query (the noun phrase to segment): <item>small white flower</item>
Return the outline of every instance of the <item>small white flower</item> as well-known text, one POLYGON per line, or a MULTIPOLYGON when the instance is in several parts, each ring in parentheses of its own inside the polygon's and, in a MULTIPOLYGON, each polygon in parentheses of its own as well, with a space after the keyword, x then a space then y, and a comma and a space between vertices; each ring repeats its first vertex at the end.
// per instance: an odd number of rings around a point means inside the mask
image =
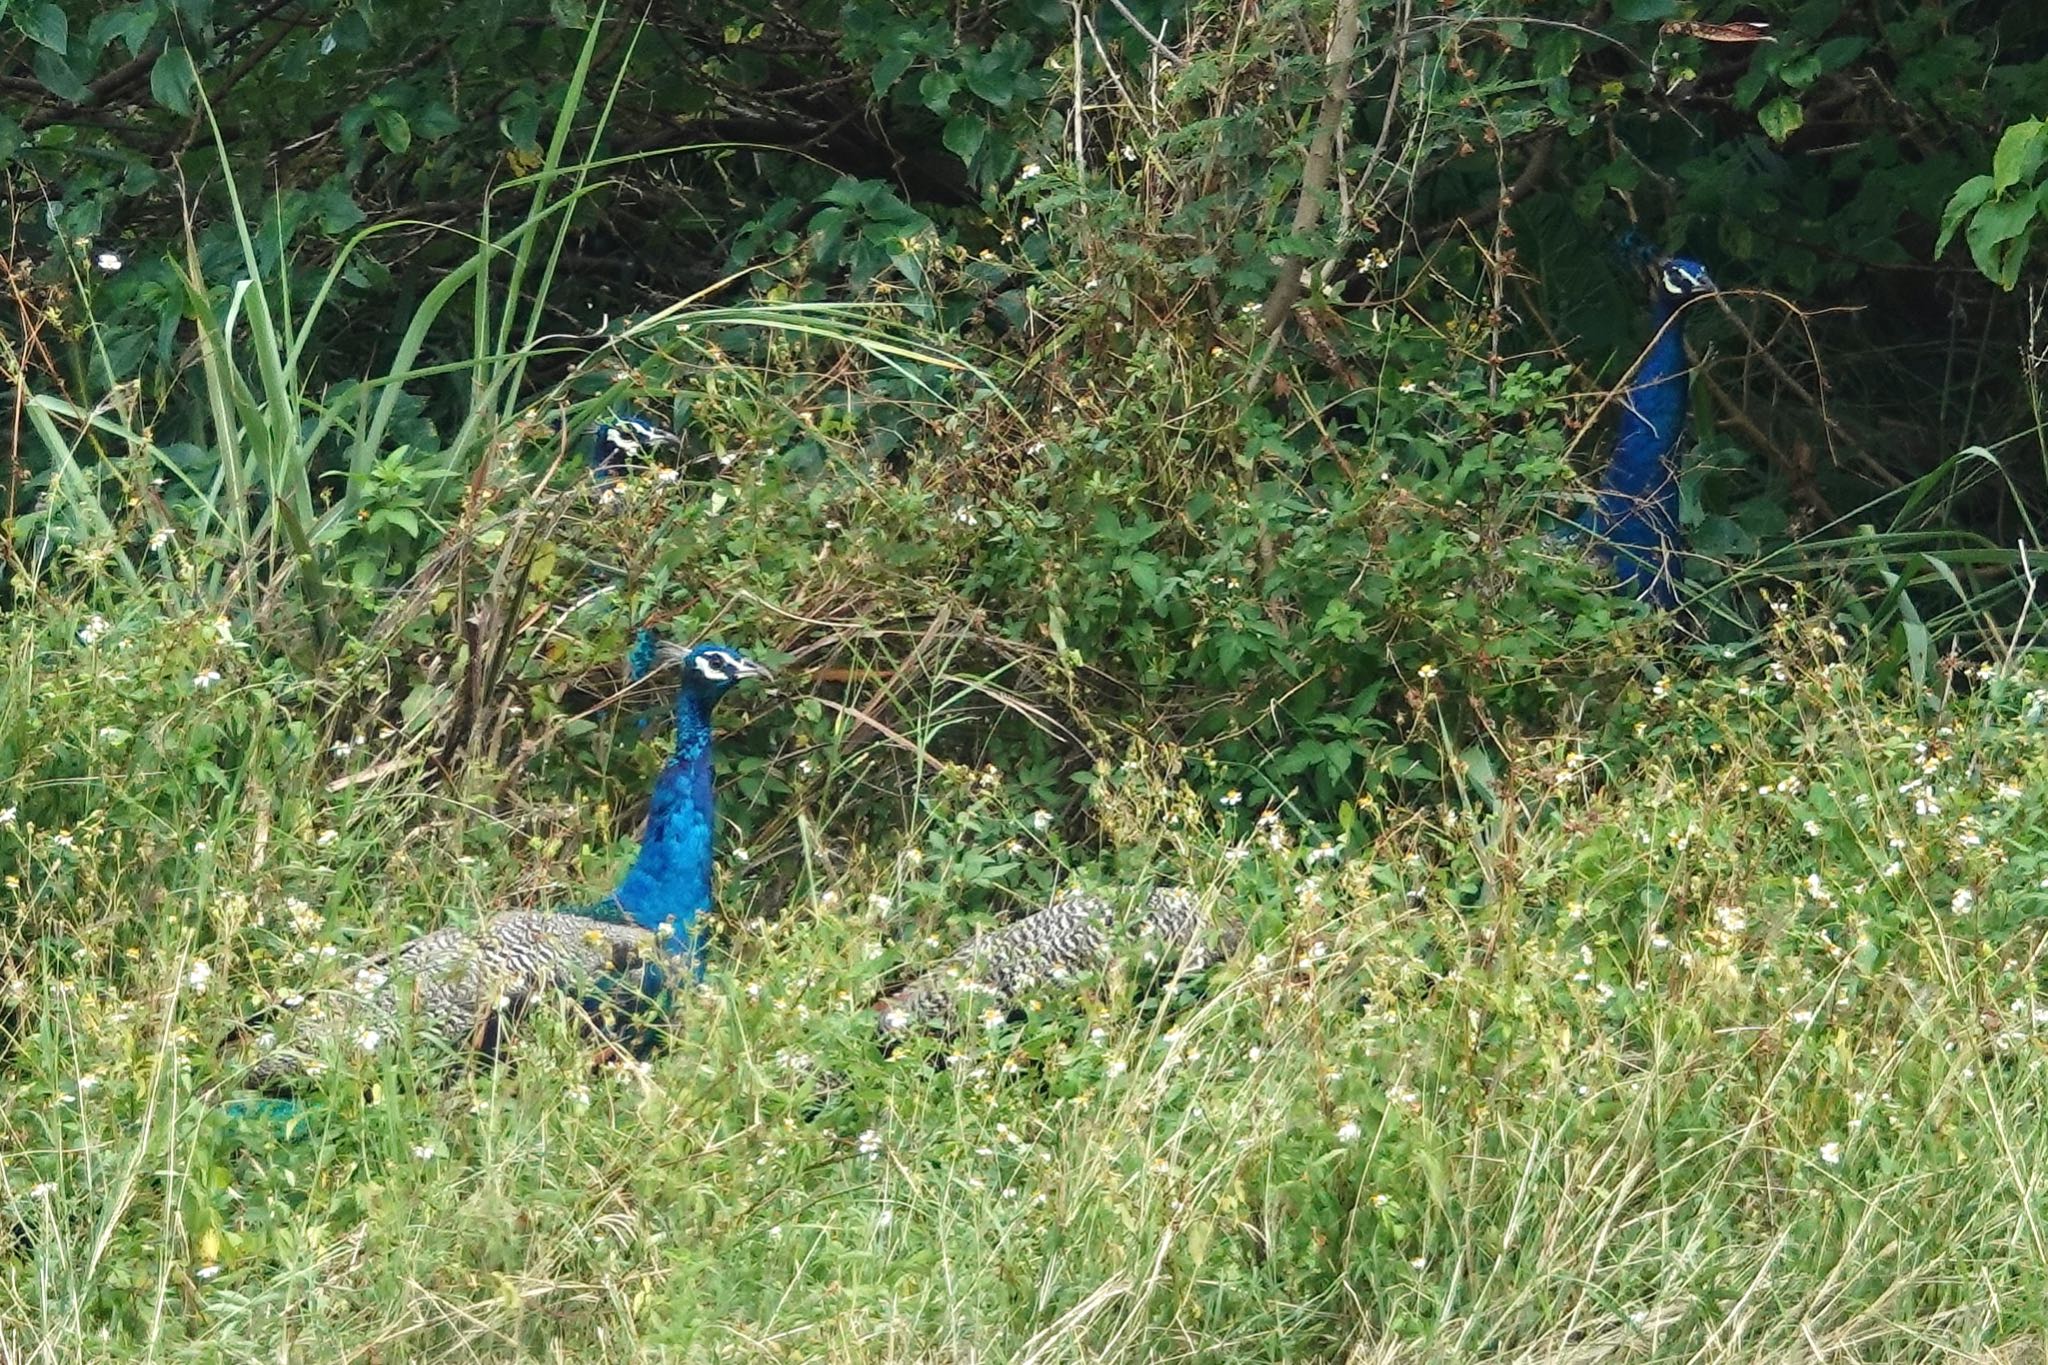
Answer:
POLYGON ((15 806, 10 805, 0 809, 0 827, 12 827, 17 822, 17 810, 15 806))
POLYGON ((194 1273, 199 1280, 210 1280, 221 1273, 222 1267, 217 1264, 209 1264, 198 1268, 194 1273))
POLYGON ((420 1161, 429 1161, 437 1157, 437 1149, 430 1143, 416 1145, 411 1149, 413 1157, 420 1161))
POLYGON ((229 647, 236 647, 237 643, 234 638, 230 621, 224 616, 217 616, 212 623, 213 632, 218 642, 229 647))
POLYGON ((205 994, 208 989, 213 970, 206 959, 201 958, 194 961, 190 966, 186 977, 188 988, 195 994, 205 994))
POLYGON ((1835 1141, 1829 1141, 1822 1144, 1818 1152, 1821 1162, 1830 1165, 1838 1165, 1842 1158, 1842 1149, 1840 1143, 1835 1141))
POLYGON ((893 1031, 900 1030, 907 1028, 910 1022, 910 1017, 907 1012, 899 1008, 892 1008, 883 1015, 883 1023, 886 1028, 893 1031))
POLYGON ((1968 912, 1975 903, 1975 892, 1969 887, 1960 887, 1954 893, 1951 900, 1951 908, 1952 912, 1959 915, 1968 912))
POLYGON ((1042 173, 1042 165, 1032 162, 1025 165, 1019 173, 1019 180, 1028 180, 1036 177, 1042 173))
POLYGON ((357 1035, 356 1042, 359 1049, 366 1053, 374 1053, 382 1042, 381 1034, 376 1029, 365 1029, 357 1035))
POLYGON ((875 1219, 875 1225, 877 1229, 885 1229, 893 1224, 893 1211, 885 1208, 878 1212, 875 1219))
POLYGON ((124 262, 118 254, 111 250, 102 250, 94 255, 94 263, 102 270, 108 273, 115 273, 123 268, 124 262))
POLYGON ((1347 1119, 1336 1131, 1335 1137, 1339 1142, 1347 1145, 1356 1142, 1362 1134, 1362 1128, 1356 1120, 1347 1119))
POLYGON ((1042 834, 1049 829, 1053 822, 1053 817, 1050 812, 1044 809, 1035 810, 1030 818, 1031 825, 1034 831, 1042 834))
POLYGON ((338 839, 338 831, 330 828, 320 831, 315 840, 317 847, 328 847, 338 839))
POLYGON ((862 1156, 874 1159, 882 1150, 882 1142, 879 1133, 873 1129, 866 1129, 857 1138, 857 1151, 862 1156))
POLYGON ((1233 788, 1225 793, 1220 799, 1220 804, 1226 807, 1235 807, 1242 803, 1243 796, 1241 791, 1233 788))
POLYGON ((94 614, 77 633, 77 638, 82 645, 91 646, 95 644, 109 632, 110 626, 103 616, 94 614))
POLYGON ((216 670, 208 669, 193 677, 192 686, 198 690, 207 690, 221 681, 222 675, 216 670))
POLYGON ((75 838, 69 830, 60 830, 53 838, 52 842, 58 847, 69 850, 75 848, 75 838))

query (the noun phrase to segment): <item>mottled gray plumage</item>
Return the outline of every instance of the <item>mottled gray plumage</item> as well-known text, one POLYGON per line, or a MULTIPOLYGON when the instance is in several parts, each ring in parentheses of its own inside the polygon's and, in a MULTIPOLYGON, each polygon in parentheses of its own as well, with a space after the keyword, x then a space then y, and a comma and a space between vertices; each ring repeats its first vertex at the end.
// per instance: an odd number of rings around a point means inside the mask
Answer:
POLYGON ((1196 895, 1182 888, 1158 888, 1121 924, 1116 903, 1100 893, 1070 887, 1054 895, 1046 907, 1007 926, 979 935, 947 959, 877 1003, 878 1026, 885 1039, 919 1029, 942 1031, 958 1023, 964 1011, 1008 1010, 1038 987, 1063 985, 1102 966, 1126 946, 1141 964, 1182 974, 1200 971, 1235 947, 1242 926, 1215 930, 1196 895))
POLYGON ((687 979, 687 965, 664 950, 658 933, 629 922, 612 922, 574 913, 515 911, 494 914, 474 930, 451 926, 435 930, 393 952, 362 963, 349 984, 288 1000, 245 1025, 245 1035, 281 1013, 294 1025, 284 1046, 270 1032, 256 1038, 259 1048, 269 1045, 251 1064, 242 1082, 257 1089, 318 1072, 320 1053, 329 1049, 375 1051, 409 1024, 417 1041, 458 1053, 495 1054, 505 1028, 545 994, 574 1000, 592 1031, 617 1037, 630 1018, 652 1013, 667 982, 687 979))
POLYGON ((582 911, 517 911, 494 914, 474 930, 444 927, 359 967, 351 985, 285 1000, 245 1022, 235 1036, 244 1040, 278 1019, 289 1019, 291 1037, 280 1046, 274 1032, 242 1081, 262 1090, 303 1076, 335 1048, 373 1050, 404 1029, 424 1043, 452 1052, 495 1055, 506 1027, 543 995, 567 996, 591 1030, 641 1056, 653 1050, 657 1025, 673 991, 702 972, 701 915, 712 909, 715 814, 711 719, 716 701, 742 680, 768 676, 767 669, 724 645, 660 646, 645 628, 636 639, 631 661, 636 677, 664 658, 679 667, 675 750, 657 778, 638 855, 611 895, 582 911))

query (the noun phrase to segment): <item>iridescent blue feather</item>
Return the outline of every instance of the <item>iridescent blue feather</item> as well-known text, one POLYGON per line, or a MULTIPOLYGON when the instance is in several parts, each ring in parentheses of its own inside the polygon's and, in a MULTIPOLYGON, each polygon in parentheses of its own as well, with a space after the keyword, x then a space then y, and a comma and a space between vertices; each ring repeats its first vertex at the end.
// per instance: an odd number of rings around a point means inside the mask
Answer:
POLYGON ((1669 258, 1656 265, 1653 310, 1655 335, 1625 396, 1613 457, 1595 500, 1577 519, 1628 593, 1663 610, 1675 605, 1685 543, 1680 525, 1679 464, 1686 420, 1689 370, 1679 314, 1688 300, 1716 288, 1703 265, 1680 258, 1669 258))

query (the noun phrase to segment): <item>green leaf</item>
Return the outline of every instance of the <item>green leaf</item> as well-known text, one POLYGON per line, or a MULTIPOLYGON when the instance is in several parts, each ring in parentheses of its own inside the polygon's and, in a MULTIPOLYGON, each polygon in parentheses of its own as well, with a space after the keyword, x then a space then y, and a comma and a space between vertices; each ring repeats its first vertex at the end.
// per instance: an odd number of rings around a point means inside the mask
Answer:
POLYGON ((1828 71, 1840 69, 1861 54, 1868 47, 1868 38, 1850 35, 1833 38, 1821 43, 1813 54, 1821 70, 1828 71))
POLYGON ((1964 182, 1953 194, 1943 215, 1940 232, 1933 256, 1937 260, 1942 254, 1963 217, 1983 204, 1993 191, 1994 183, 1991 176, 1979 175, 1964 182))
POLYGON ((2037 208, 2032 197, 2013 200, 2001 200, 1983 205, 1974 216, 1966 233, 1973 249, 1988 248, 2018 236, 2033 222, 2037 208))
POLYGON ((2048 154, 2048 125, 2038 120, 2028 120, 2007 128, 1993 157, 1993 177, 1996 191, 2002 193, 2024 182, 2030 182, 2048 154))
POLYGON ((38 47, 34 54, 32 65, 38 80, 60 98, 72 103, 79 103, 89 99, 91 92, 72 70, 64 58, 48 48, 38 47))
POLYGON ((919 85, 919 95, 926 108, 935 114, 943 115, 948 112, 952 95, 957 91, 959 84, 958 78, 951 74, 934 70, 926 73, 921 79, 919 85))
POLYGON ((915 59, 916 54, 905 44, 900 42, 877 62, 871 72, 871 81, 874 93, 878 97, 885 96, 888 92, 907 71, 915 59))
POLYGON ((1987 204, 1976 213, 1964 234, 1974 262, 1984 275, 2008 291, 2014 287, 2042 206, 2035 195, 2024 199, 1987 204))
POLYGON ((958 116, 948 120, 943 133, 944 145, 964 162, 971 162, 975 153, 982 144, 986 129, 984 123, 978 118, 970 116, 958 116))
POLYGON ((1001 107, 1009 107, 1017 91, 1017 71, 999 58, 993 56, 971 64, 966 71, 966 82, 971 92, 983 100, 1001 107))
POLYGON ((372 106, 371 114, 379 138, 392 153, 403 153, 410 147, 412 140, 411 127, 403 114, 392 106, 380 104, 372 106))
POLYGON ((1639 22, 1671 18, 1676 14, 1677 6, 1674 0, 1617 0, 1612 7, 1612 16, 1615 20, 1627 22, 1639 22))
POLYGON ((63 10, 53 3, 45 3, 30 8, 20 15, 19 21, 23 32, 34 42, 60 56, 68 54, 68 20, 63 10))
POLYGON ((196 80, 196 74, 188 53, 182 46, 167 47, 152 66, 150 76, 151 94, 157 103, 182 116, 191 116, 194 108, 191 97, 196 80))
POLYGON ((1787 96, 1780 96, 1763 107, 1758 114, 1759 125, 1774 142, 1782 143, 1790 134, 1800 128, 1804 121, 1803 109, 1797 101, 1787 96))

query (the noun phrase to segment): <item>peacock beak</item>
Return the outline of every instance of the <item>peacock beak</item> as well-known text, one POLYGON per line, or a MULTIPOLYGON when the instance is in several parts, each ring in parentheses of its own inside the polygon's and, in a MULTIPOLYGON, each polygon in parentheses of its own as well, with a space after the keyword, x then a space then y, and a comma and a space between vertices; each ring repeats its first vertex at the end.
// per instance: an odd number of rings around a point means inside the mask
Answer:
POLYGON ((774 674, 771 669, 751 659, 743 657, 737 660, 733 675, 736 680, 773 678, 774 674))

